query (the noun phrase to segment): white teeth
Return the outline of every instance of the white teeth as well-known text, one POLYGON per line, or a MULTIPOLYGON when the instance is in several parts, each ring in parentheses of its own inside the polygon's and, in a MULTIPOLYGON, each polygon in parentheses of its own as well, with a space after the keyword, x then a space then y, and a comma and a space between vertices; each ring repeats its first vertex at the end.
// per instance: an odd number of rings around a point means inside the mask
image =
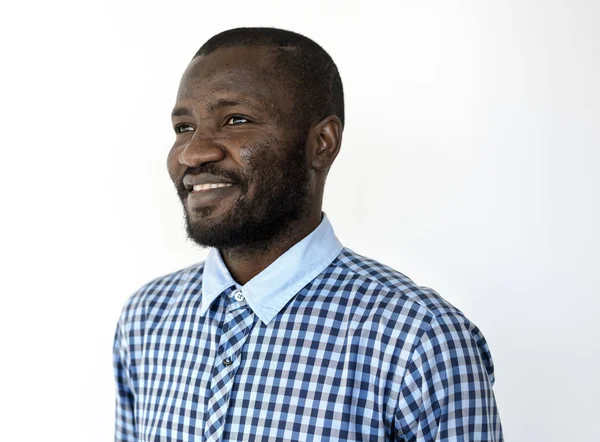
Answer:
POLYGON ((199 191, 213 189, 223 187, 228 187, 232 185, 233 184, 227 183, 218 183, 210 184, 206 183, 208 184, 202 184, 194 185, 193 188, 194 191, 199 191))

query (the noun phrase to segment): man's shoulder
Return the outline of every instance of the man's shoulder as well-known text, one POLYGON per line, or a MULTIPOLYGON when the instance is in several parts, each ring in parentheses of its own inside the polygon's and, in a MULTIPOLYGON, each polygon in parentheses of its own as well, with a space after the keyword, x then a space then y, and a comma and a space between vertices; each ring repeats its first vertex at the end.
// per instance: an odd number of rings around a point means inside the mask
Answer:
POLYGON ((345 268, 349 273, 370 283, 378 285, 381 289, 392 293, 399 297, 409 300, 421 306, 430 312, 435 317, 450 314, 463 314, 457 308, 431 288, 417 285, 414 281, 404 274, 374 259, 363 256, 348 248, 344 248, 334 264, 345 268))
MULTIPOLYGON (((378 305, 398 313, 410 311, 411 320, 407 322, 419 329, 416 333, 421 337, 425 335, 435 336, 438 342, 452 342, 472 348, 476 348, 485 363, 488 373, 493 381, 493 366, 491 360, 491 355, 484 336, 475 324, 466 317, 463 312, 441 296, 434 290, 428 287, 419 286, 404 274, 373 259, 362 256, 349 249, 345 248, 333 264, 339 268, 350 278, 352 287, 368 287, 368 293, 378 293, 381 301, 378 305)), ((401 313, 397 316, 406 318, 406 314, 401 313)))
POLYGON ((180 269, 157 277, 144 284, 130 296, 123 307, 120 320, 122 325, 143 320, 148 320, 149 316, 155 316, 168 309, 169 306, 184 294, 183 292, 195 288, 199 291, 201 287, 201 278, 204 265, 204 260, 180 269))

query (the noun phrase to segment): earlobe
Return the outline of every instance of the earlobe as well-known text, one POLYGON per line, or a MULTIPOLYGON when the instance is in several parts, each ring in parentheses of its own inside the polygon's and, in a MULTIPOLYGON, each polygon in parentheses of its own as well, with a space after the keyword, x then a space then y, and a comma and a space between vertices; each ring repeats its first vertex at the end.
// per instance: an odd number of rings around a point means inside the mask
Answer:
POLYGON ((331 115, 326 117, 314 126, 312 130, 312 137, 314 144, 312 151, 312 167, 317 170, 326 170, 330 167, 337 156, 341 147, 342 131, 342 123, 336 115, 331 115))

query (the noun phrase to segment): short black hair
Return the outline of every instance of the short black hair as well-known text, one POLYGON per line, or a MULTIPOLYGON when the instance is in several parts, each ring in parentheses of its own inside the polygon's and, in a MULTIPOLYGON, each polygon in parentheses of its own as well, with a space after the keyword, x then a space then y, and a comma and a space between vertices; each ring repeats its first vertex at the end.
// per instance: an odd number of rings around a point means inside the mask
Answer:
POLYGON ((344 102, 342 81, 336 65, 331 57, 322 47, 312 40, 300 34, 291 31, 268 27, 242 27, 224 31, 214 36, 204 43, 193 57, 207 55, 220 48, 239 46, 273 48, 276 52, 276 71, 280 74, 279 78, 292 90, 298 103, 298 107, 301 111, 304 122, 311 125, 330 115, 336 115, 344 126, 344 102))

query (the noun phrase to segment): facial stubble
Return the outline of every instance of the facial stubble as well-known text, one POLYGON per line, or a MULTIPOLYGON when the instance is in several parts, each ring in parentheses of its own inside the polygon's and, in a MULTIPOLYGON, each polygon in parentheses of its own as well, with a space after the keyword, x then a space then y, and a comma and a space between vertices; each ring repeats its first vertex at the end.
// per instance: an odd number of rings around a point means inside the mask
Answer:
POLYGON ((271 140, 250 148, 255 154, 249 161, 249 168, 243 175, 221 170, 213 163, 207 163, 199 167, 195 173, 206 172, 234 179, 238 188, 239 196, 222 215, 210 216, 218 210, 216 206, 204 208, 192 220, 184 204, 185 226, 188 238, 201 247, 215 247, 223 251, 236 251, 247 253, 254 253, 267 250, 275 245, 274 242, 288 235, 292 223, 303 218, 308 211, 310 198, 309 187, 309 168, 306 160, 305 140, 297 139, 286 147, 276 140, 271 140), (285 149, 287 155, 281 157, 274 154, 276 149, 285 149))

